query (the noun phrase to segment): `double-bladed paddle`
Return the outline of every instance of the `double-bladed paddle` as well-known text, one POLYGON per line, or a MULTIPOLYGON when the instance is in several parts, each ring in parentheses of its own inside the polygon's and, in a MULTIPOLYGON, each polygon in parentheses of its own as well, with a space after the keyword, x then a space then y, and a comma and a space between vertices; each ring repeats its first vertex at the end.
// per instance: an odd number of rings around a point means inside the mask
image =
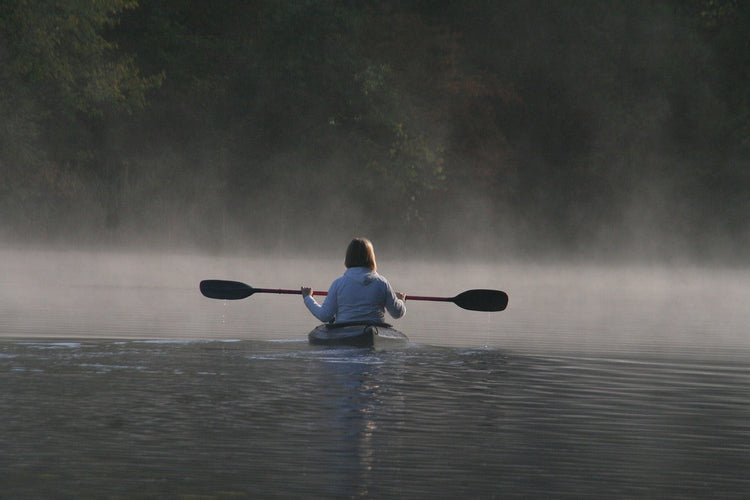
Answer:
MULTIPOLYGON (((508 303, 508 297, 506 293, 498 290, 474 289, 460 293, 454 297, 407 296, 406 300, 452 302, 464 309, 470 310, 491 312, 504 310, 508 303)), ((301 295, 301 290, 281 289, 255 288, 241 282, 220 280, 205 280, 200 282, 200 290, 203 295, 209 298, 228 300, 236 300, 245 298, 257 293, 294 294, 301 295)), ((328 292, 322 291, 314 291, 312 295, 326 296, 328 292)))

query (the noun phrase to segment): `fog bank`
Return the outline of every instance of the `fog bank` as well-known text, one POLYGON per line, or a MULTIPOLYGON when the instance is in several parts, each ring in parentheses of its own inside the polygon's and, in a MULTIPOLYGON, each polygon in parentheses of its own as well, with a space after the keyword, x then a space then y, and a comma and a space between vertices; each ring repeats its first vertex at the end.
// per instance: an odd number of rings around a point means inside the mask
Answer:
MULTIPOLYGON (((750 338, 747 334, 750 275, 747 270, 709 269, 689 266, 506 264, 469 262, 407 261, 387 250, 379 254, 379 268, 396 289, 414 295, 453 296, 467 289, 489 288, 505 290, 511 298, 507 310, 496 313, 469 312, 451 303, 407 301, 407 316, 392 322, 416 344, 430 346, 488 347, 513 351, 615 356, 656 353, 678 356, 747 355, 750 351, 750 338)), ((324 258, 226 257, 169 253, 13 251, 3 250, 0 254, 0 337, 27 338, 235 339, 242 340, 302 341, 317 322, 307 311, 299 296, 259 294, 237 301, 212 300, 201 296, 197 286, 201 279, 234 279, 259 288, 296 288, 304 284, 323 291, 344 270, 343 259, 324 258)))

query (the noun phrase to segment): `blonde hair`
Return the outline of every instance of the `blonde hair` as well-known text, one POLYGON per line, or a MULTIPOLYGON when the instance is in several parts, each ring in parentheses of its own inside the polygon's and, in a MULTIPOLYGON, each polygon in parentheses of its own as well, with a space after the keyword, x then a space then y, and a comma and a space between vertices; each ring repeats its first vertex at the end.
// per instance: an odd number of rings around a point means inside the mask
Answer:
POLYGON ((355 238, 350 243, 346 251, 345 264, 346 268, 357 267, 366 267, 373 271, 377 269, 373 245, 367 238, 355 238))

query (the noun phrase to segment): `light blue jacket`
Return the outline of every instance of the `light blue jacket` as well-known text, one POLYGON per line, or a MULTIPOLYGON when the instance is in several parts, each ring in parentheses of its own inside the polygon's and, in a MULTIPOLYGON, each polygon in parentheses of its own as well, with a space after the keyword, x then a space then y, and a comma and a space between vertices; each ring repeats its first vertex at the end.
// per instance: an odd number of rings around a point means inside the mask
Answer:
POLYGON ((333 320, 337 323, 350 322, 383 322, 386 309, 393 318, 400 318, 405 314, 406 310, 404 302, 397 298, 389 283, 384 277, 365 267, 353 267, 346 270, 344 274, 333 282, 322 305, 319 305, 311 295, 304 298, 305 305, 316 318, 323 322, 329 322, 333 320))

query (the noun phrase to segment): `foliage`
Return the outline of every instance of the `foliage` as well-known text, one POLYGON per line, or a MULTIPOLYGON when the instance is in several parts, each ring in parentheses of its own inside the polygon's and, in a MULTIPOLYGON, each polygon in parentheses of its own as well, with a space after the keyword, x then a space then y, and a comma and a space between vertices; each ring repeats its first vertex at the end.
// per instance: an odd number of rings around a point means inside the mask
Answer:
POLYGON ((0 92, 0 109, 5 110, 3 124, 3 154, 0 160, 6 183, 2 200, 4 205, 13 207, 20 216, 5 223, 26 230, 30 226, 43 234, 51 232, 62 209, 74 203, 87 208, 85 178, 96 173, 97 165, 91 164, 102 152, 102 145, 95 140, 104 119, 144 110, 147 90, 159 84, 160 76, 142 77, 132 57, 118 53, 116 46, 102 36, 103 31, 113 28, 120 12, 138 7, 135 2, 122 0, 81 1, 71 2, 6 0, 0 7, 1 79, 5 84, 0 92), (80 174, 80 167, 93 168, 92 172, 80 174))
POLYGON ((107 107, 115 111, 132 112, 143 107, 146 90, 158 82, 158 78, 142 78, 131 57, 116 55, 114 45, 102 36, 101 31, 113 25, 119 12, 137 7, 136 1, 113 0, 66 2, 44 1, 32 2, 19 1, 4 1, 0 29, 6 50, 6 78, 35 90, 47 106, 55 106, 68 113, 81 112, 90 116, 101 116, 107 107))
MULTIPOLYGON (((124 237, 127 231, 167 234, 166 239, 223 245, 236 233, 277 245, 360 232, 375 238, 399 231, 429 243, 460 228, 521 249, 563 246, 573 253, 594 245, 611 250, 660 233, 676 241, 690 241, 705 227, 720 228, 739 248, 750 239, 748 157, 750 141, 750 8, 737 0, 603 0, 529 3, 519 0, 406 1, 268 0, 198 2, 194 0, 71 0, 67 2, 4 0, 0 5, 0 232, 19 236, 26 227, 47 238, 72 231, 99 239, 124 237), (325 224, 295 224, 315 203, 325 224)), ((711 254, 710 246, 691 241, 700 252, 711 254)))

